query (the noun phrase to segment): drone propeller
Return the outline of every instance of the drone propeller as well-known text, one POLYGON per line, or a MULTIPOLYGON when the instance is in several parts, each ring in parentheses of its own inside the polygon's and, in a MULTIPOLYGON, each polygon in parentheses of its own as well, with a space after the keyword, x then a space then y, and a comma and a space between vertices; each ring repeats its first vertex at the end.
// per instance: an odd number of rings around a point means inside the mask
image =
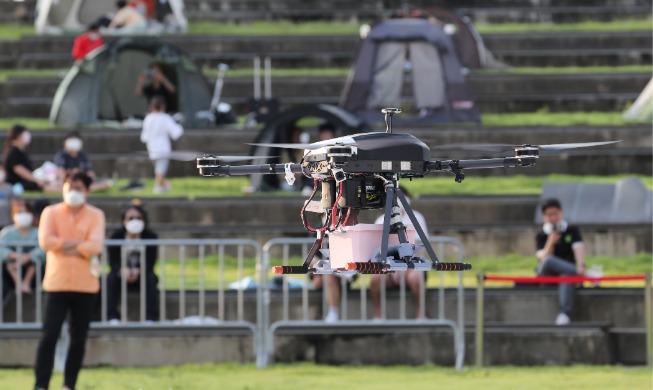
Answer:
MULTIPOLYGON (((167 158, 177 161, 182 161, 184 162, 193 161, 197 159, 209 155, 206 153, 194 151, 172 151, 168 154, 167 158)), ((277 157, 279 156, 214 156, 222 162, 228 162, 226 163, 244 161, 258 159, 264 159, 277 157)), ((138 155, 147 155, 147 152, 139 152, 138 155)))
MULTIPOLYGON (((443 150, 448 151, 473 151, 493 153, 504 153, 513 151, 517 148, 531 145, 495 144, 484 144, 462 143, 455 143, 453 144, 446 144, 433 147, 431 150, 435 151, 439 151, 443 150)), ((532 146, 544 151, 561 151, 569 149, 588 147, 607 145, 617 143, 622 141, 607 141, 605 142, 568 143, 559 144, 539 145, 532 145, 532 146)))
POLYGON ((294 149, 309 150, 314 150, 322 148, 327 146, 344 145, 356 145, 356 141, 350 137, 341 137, 318 142, 307 144, 309 143, 251 143, 247 145, 258 146, 276 148, 294 149))

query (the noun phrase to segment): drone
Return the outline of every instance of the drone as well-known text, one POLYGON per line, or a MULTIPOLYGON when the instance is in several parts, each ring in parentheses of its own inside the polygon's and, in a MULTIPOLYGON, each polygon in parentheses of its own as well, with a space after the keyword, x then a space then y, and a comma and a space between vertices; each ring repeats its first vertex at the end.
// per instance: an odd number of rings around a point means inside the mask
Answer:
POLYGON ((407 200, 399 187, 400 178, 420 178, 432 173, 444 172, 453 174, 456 182, 461 183, 465 178, 465 170, 476 169, 526 167, 533 166, 539 160, 539 151, 554 151, 612 144, 620 141, 575 143, 544 145, 464 144, 439 145, 435 149, 447 150, 468 150, 514 153, 510 156, 500 158, 431 160, 431 148, 411 134, 392 133, 392 117, 402 111, 397 108, 384 108, 386 131, 356 134, 308 144, 251 144, 257 146, 304 150, 301 162, 281 164, 229 165, 234 161, 254 158, 227 156, 204 155, 195 159, 201 176, 226 176, 264 174, 283 174, 291 186, 299 173, 313 180, 314 186, 311 194, 301 209, 300 215, 305 229, 316 234, 316 239, 301 265, 281 266, 272 267, 275 274, 385 274, 400 271, 466 271, 472 268, 468 263, 441 262, 436 255, 407 200), (368 209, 383 209, 383 226, 357 224, 358 212, 368 209), (309 212, 321 214, 323 225, 313 228, 306 217, 309 212), (400 204, 413 225, 402 223, 400 204), (414 244, 415 234, 420 238, 421 245, 414 244), (320 201, 314 200, 318 191, 322 194, 320 201), (424 248, 429 258, 419 256, 424 248), (327 236, 330 248, 323 248, 327 236))

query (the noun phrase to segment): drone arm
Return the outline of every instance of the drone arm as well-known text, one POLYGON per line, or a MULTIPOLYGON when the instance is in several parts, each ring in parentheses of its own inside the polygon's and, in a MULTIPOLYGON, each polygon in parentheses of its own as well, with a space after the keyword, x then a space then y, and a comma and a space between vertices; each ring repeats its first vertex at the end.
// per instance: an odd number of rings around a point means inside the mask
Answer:
POLYGON ((498 168, 510 168, 520 166, 529 166, 535 164, 535 158, 530 158, 505 157, 505 158, 480 159, 462 160, 453 160, 431 161, 426 164, 426 168, 427 172, 436 171, 443 171, 454 172, 464 169, 475 169, 498 168))
MULTIPOLYGON (((260 164, 258 165, 239 165, 235 166, 225 165, 203 166, 198 166, 201 176, 233 176, 240 175, 263 174, 277 174, 284 173, 286 168, 286 164, 260 164)), ((302 172, 301 168, 301 164, 290 164, 289 166, 291 173, 298 173, 302 172)))

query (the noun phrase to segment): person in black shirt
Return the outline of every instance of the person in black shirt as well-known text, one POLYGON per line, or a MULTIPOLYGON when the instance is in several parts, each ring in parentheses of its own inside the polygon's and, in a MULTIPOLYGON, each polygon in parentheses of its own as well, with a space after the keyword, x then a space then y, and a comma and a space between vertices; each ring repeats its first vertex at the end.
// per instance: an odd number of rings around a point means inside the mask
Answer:
MULTIPOLYGON (((568 224, 563 218, 563 211, 558 199, 546 199, 541 206, 541 210, 544 223, 536 236, 536 255, 539 261, 538 268, 538 274, 544 276, 564 276, 583 275, 585 271, 585 254, 581 233, 578 227, 568 224)), ((574 291, 574 284, 559 284, 559 294, 560 312, 555 320, 556 325, 567 325, 570 321, 570 313, 573 307, 574 291)))
POLYGON ((135 91, 136 95, 146 98, 149 103, 154 96, 160 96, 165 100, 166 112, 173 114, 178 112, 177 90, 175 85, 167 78, 160 64, 156 63, 150 64, 149 68, 139 75, 135 91))
POLYGON ((8 132, 7 138, 4 144, 4 166, 6 173, 6 182, 13 185, 20 183, 25 191, 37 191, 60 192, 61 186, 43 181, 36 178, 33 174, 33 170, 32 163, 26 150, 31 141, 31 134, 25 126, 16 123, 8 132))
POLYGON ((159 317, 158 289, 157 287, 158 279, 154 272, 154 267, 157 260, 158 250, 157 246, 145 246, 145 272, 141 268, 141 252, 143 243, 139 240, 158 239, 158 235, 147 227, 147 215, 144 209, 138 205, 131 205, 123 212, 122 217, 123 226, 112 233, 110 239, 125 239, 129 241, 133 241, 133 245, 117 246, 109 246, 108 252, 110 271, 107 277, 107 316, 110 323, 119 323, 118 303, 121 295, 121 278, 126 278, 127 290, 140 291, 140 283, 144 278, 146 285, 146 321, 157 321, 159 317))

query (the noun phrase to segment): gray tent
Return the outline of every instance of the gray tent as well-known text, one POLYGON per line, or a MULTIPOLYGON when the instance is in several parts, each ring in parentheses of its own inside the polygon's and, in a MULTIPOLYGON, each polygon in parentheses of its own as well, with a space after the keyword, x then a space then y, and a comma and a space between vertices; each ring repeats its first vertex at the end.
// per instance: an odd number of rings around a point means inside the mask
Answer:
POLYGON ((198 119, 198 113, 208 111, 212 95, 209 85, 199 69, 189 57, 185 55, 176 47, 153 40, 140 39, 124 39, 111 43, 92 52, 82 61, 71 68, 57 89, 50 112, 50 121, 57 126, 70 127, 93 124, 112 125, 119 125, 131 118, 143 118, 147 105, 146 98, 135 95, 134 88, 139 74, 153 62, 158 62, 166 75, 177 87, 178 110, 184 117, 183 126, 188 127, 201 127, 207 125, 207 121, 198 119))
MULTIPOLYGON (((412 104, 408 104, 415 110, 415 120, 426 123, 480 121, 480 115, 474 101, 465 76, 466 71, 459 61, 452 39, 437 25, 423 19, 391 19, 378 24, 372 28, 361 44, 356 61, 351 71, 341 99, 341 106, 356 113, 367 121, 374 122, 382 119, 379 109, 385 107, 402 107, 402 89, 412 89, 412 104), (404 77, 412 77, 412 83, 404 83, 404 77)), ((406 116, 402 115, 398 120, 405 120, 406 116)))

